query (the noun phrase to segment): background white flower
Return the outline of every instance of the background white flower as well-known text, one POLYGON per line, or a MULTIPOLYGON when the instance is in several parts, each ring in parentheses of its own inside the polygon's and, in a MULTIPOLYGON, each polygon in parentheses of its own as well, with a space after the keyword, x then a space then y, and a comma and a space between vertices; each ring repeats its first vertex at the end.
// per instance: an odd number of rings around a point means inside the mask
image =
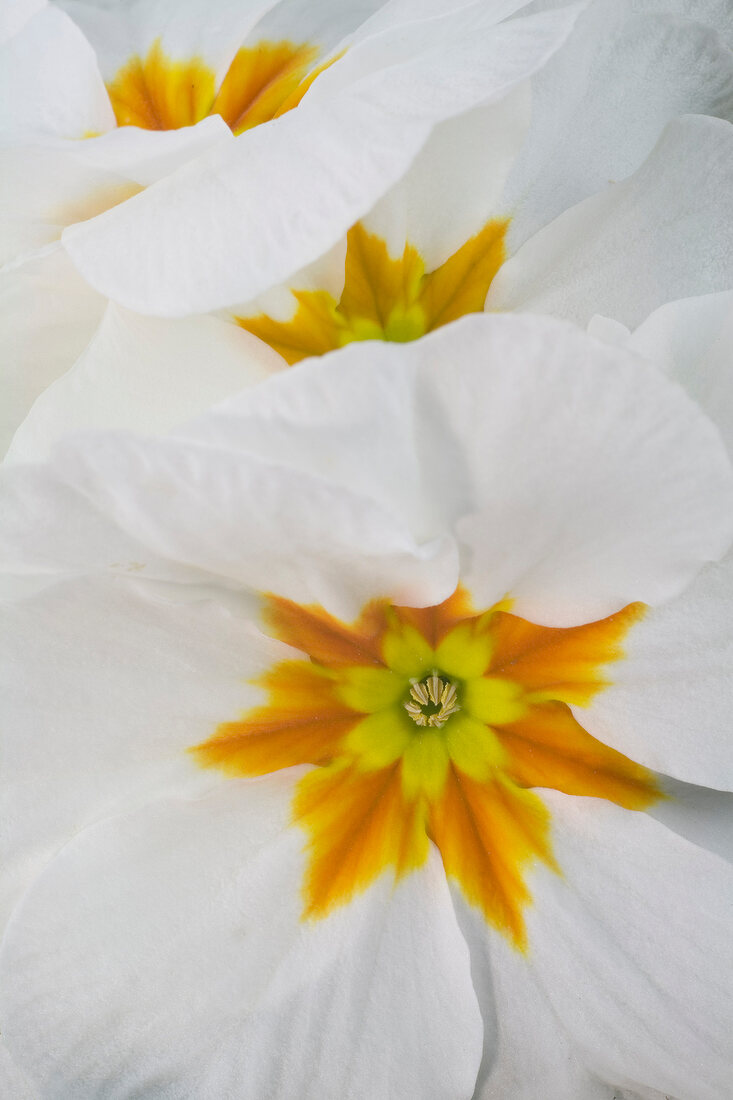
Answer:
MULTIPOLYGON (((214 402, 292 362, 353 340, 379 336, 403 341, 480 308, 549 312, 585 323, 597 311, 632 326, 667 299, 730 286, 733 212, 729 207, 733 169, 733 55, 724 42, 730 30, 719 4, 704 0, 693 11, 683 5, 658 13, 638 4, 611 5, 598 1, 584 10, 566 44, 556 44, 533 78, 531 104, 524 85, 495 102, 482 103, 473 84, 473 106, 438 125, 402 178, 321 257, 255 300, 237 299, 250 277, 244 239, 231 231, 242 201, 229 165, 222 165, 215 202, 202 181, 191 190, 175 183, 144 195, 149 221, 145 236, 119 211, 85 224, 81 238, 67 237, 69 248, 94 280, 87 262, 104 267, 103 287, 138 308, 172 310, 157 295, 177 291, 180 309, 227 304, 219 314, 169 320, 140 316, 112 303, 88 346, 71 371, 37 402, 10 449, 13 460, 43 457, 53 439, 82 426, 130 427, 165 432, 214 402), (129 278, 108 262, 133 240, 137 253, 156 252, 154 285, 129 278), (169 213, 169 202, 188 224, 204 208, 206 238, 182 239, 169 213), (157 226, 170 235, 162 252, 157 226), (195 257, 206 251, 206 274, 195 257), (706 113, 678 118, 680 110, 706 113)), ((320 77, 309 98, 315 111, 333 95, 340 79, 335 65, 320 77)), ((517 17, 491 31, 526 24, 517 17)), ((258 278, 273 253, 258 264, 258 278)), ((319 205, 305 190, 303 202, 319 205)))
MULTIPOLYGON (((0 121, 3 204, 3 271, 0 275, 0 336, 10 397, 2 412, 5 445, 37 395, 70 367, 95 336, 108 296, 83 278, 60 242, 110 207, 144 198, 126 211, 135 228, 126 229, 114 262, 121 270, 132 264, 141 287, 151 275, 161 294, 169 294, 162 280, 179 279, 182 263, 193 263, 186 278, 194 287, 203 272, 208 288, 230 277, 218 249, 228 239, 238 238, 237 271, 254 294, 287 276, 333 241, 405 171, 436 122, 480 101, 500 98, 537 68, 568 34, 574 10, 503 21, 523 4, 436 2, 432 4, 346 0, 325 4, 232 2, 182 3, 144 1, 134 4, 69 3, 68 14, 52 3, 35 4, 28 19, 0 45, 0 121), (166 265, 155 276, 143 243, 159 222, 156 193, 169 214, 179 209, 175 249, 165 243, 166 265), (211 212, 236 200, 235 220, 212 219, 211 212), (313 99, 323 66, 332 78, 326 95, 313 99), (181 189, 180 195, 155 192, 168 177, 181 189), (248 126, 236 139, 218 110, 229 118, 235 131, 248 126), (117 126, 108 88, 124 124, 117 126), (222 80, 232 93, 222 102, 222 80)), ((208 358, 211 380, 197 396, 196 410, 263 374, 258 362, 248 371, 248 340, 211 318, 170 333, 177 346, 216 344, 208 358)), ((207 308, 171 282, 171 309, 179 314, 207 308)), ((100 339, 116 348, 128 341, 113 317, 100 339)), ((135 391, 136 383, 125 375, 127 386, 110 403, 135 391)), ((149 296, 141 312, 156 312, 156 302, 149 296)), ((139 332, 144 346, 156 335, 139 332)))

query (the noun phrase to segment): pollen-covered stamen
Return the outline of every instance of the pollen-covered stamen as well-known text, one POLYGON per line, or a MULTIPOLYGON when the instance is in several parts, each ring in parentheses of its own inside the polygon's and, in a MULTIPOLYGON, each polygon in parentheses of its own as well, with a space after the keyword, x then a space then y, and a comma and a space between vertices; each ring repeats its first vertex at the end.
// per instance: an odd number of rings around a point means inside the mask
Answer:
POLYGON ((450 716, 461 709, 457 701, 457 692, 454 684, 434 673, 420 681, 413 682, 410 689, 410 699, 404 704, 404 708, 417 725, 423 727, 441 728, 450 716))

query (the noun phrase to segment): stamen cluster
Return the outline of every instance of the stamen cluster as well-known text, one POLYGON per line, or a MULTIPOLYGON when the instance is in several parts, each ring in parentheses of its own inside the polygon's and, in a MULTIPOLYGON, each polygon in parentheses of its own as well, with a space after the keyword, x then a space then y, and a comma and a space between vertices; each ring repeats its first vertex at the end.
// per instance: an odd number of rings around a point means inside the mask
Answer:
POLYGON ((449 717, 461 709, 457 699, 457 692, 455 684, 442 678, 435 672, 421 681, 413 682, 410 691, 411 699, 404 703, 404 708, 416 724, 421 727, 442 728, 449 717))

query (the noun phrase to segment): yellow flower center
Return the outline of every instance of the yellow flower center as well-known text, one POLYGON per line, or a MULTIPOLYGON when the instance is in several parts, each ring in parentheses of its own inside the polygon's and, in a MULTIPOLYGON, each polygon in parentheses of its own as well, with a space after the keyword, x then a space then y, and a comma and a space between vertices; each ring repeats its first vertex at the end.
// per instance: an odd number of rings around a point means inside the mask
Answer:
POLYGON ((358 223, 348 232, 344 276, 344 288, 338 301, 327 291, 292 291, 297 308, 290 319, 281 322, 265 314, 235 318, 242 327, 267 343, 291 365, 307 357, 321 355, 356 341, 379 339, 392 342, 410 342, 468 313, 482 312, 491 282, 506 257, 505 241, 508 220, 491 220, 436 269, 428 272, 421 254, 408 242, 401 257, 391 257, 384 241, 358 223))
POLYGON ((602 621, 566 629, 538 626, 511 614, 506 603, 477 614, 461 588, 448 601, 429 609, 406 608, 382 600, 367 606, 355 624, 343 624, 322 610, 269 596, 267 618, 274 635, 304 653, 304 658, 277 663, 259 682, 269 691, 269 702, 220 728, 192 751, 199 763, 238 776, 256 776, 304 763, 315 765, 296 785, 292 817, 307 833, 308 868, 303 888, 305 917, 317 918, 346 902, 390 868, 397 879, 425 863, 431 841, 439 848, 445 869, 471 903, 520 950, 527 946, 522 910, 532 900, 525 881, 526 869, 537 860, 557 870, 551 847, 549 814, 532 787, 609 799, 630 810, 643 809, 661 796, 651 773, 592 737, 575 719, 569 705, 585 706, 606 683, 601 669, 622 656, 620 641, 643 611, 635 604, 602 621))
POLYGON ((151 130, 169 130, 192 125, 211 115, 220 115, 236 135, 279 116, 297 106, 319 73, 337 58, 332 58, 318 68, 314 64, 319 51, 315 46, 284 41, 260 43, 254 47, 239 49, 217 91, 215 72, 199 57, 178 61, 168 58, 157 39, 145 58, 134 57, 122 67, 107 87, 118 126, 132 125, 151 130))

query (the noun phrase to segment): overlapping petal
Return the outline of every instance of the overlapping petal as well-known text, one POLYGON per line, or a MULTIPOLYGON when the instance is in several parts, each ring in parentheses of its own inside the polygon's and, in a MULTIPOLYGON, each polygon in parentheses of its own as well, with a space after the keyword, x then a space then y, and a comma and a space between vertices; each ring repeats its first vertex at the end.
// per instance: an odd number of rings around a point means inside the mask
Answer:
MULTIPOLYGON (((511 592, 520 614, 547 624, 572 625, 608 614, 636 598, 655 603, 679 590, 692 574, 677 571, 703 530, 692 518, 714 486, 714 478, 698 479, 693 469, 709 454, 723 473, 726 463, 715 431, 703 423, 678 389, 657 393, 658 378, 638 360, 615 358, 612 348, 589 344, 569 326, 534 317, 476 316, 405 347, 374 343, 353 345, 321 363, 301 365, 293 376, 282 374, 186 429, 195 438, 273 457, 337 483, 354 486, 407 520, 418 538, 430 537, 454 524, 462 546, 463 575, 477 600, 487 607, 511 592), (690 417, 698 422, 695 441, 684 455, 673 439, 690 417), (688 522, 674 534, 668 527, 650 540, 655 514, 665 526, 684 511, 688 522), (365 442, 357 454, 347 446, 355 434, 365 442), (645 532, 639 541, 630 538, 630 531, 645 532), (665 574, 665 553, 670 555, 670 571, 665 574)), ((730 537, 730 506, 725 495, 719 505, 720 536, 701 557, 720 557, 730 537)))
POLYGON ((18 896, 66 838, 95 820, 162 797, 200 794, 212 785, 213 773, 203 773, 185 752, 188 746, 203 738, 214 724, 257 702, 261 693, 248 682, 290 651, 258 633, 243 616, 247 605, 185 603, 170 605, 136 589, 130 573, 119 582, 87 581, 61 587, 3 610, 3 699, 8 722, 4 739, 5 774, 12 788, 4 801, 3 919, 18 896), (28 686, 23 672, 31 665, 43 686, 28 709, 28 686), (178 699, 173 713, 169 701, 178 699))
POLYGON ((732 1012, 730 983, 722 976, 731 972, 729 918, 733 879, 730 865, 677 836, 646 815, 631 815, 606 802, 587 811, 582 800, 548 792, 543 798, 552 812, 556 854, 566 871, 563 879, 538 872, 542 880, 534 882, 538 901, 527 917, 534 943, 532 968, 552 1007, 589 1069, 624 1086, 651 1086, 675 1096, 720 1100, 729 1093, 733 1079, 733 1054, 728 1023, 732 1012))
POLYGON ((730 363, 729 352, 733 328, 733 294, 728 290, 717 294, 703 295, 671 302, 654 311, 634 332, 627 345, 659 366, 684 387, 714 421, 722 434, 730 453, 733 453, 733 389, 730 385, 730 363))
POLYGON ((0 82, 0 131, 14 139, 27 140, 30 134, 74 139, 108 130, 114 125, 114 117, 93 49, 78 26, 65 13, 49 3, 40 3, 35 13, 0 45, 0 55, 2 59, 0 82))
POLYGON ((3 962, 26 979, 5 986, 4 1007, 14 1018, 12 1046, 35 1065, 38 1082, 51 1096, 72 1088, 80 1100, 112 1085, 118 1094, 164 1088, 185 1093, 193 1082, 202 1095, 236 1095, 257 1100, 276 1082, 278 1096, 291 1098, 354 1095, 390 1100, 396 1095, 432 1098, 470 1097, 480 1057, 482 1024, 470 975, 468 953, 456 923, 440 862, 433 853, 427 868, 392 891, 385 881, 350 907, 307 929, 300 923, 297 894, 291 889, 303 862, 299 832, 287 829, 290 774, 252 783, 236 783, 201 801, 163 804, 85 831, 48 869, 17 914, 5 942, 3 962), (46 1006, 43 1030, 55 1034, 53 1052, 27 1024, 36 1015, 39 998, 46 1006), (49 995, 70 967, 77 974, 62 1000, 49 995), (80 1044, 79 1028, 92 1012, 98 1023, 80 1044), (43 949, 49 938, 58 938, 58 951, 49 955, 43 949), (451 1004, 449 1020, 441 1009, 451 1004))
POLYGON ((667 300, 728 289, 732 278, 730 227, 732 223, 728 186, 721 183, 733 171, 733 123, 713 118, 687 116, 669 124, 649 157, 633 176, 572 207, 525 243, 500 271, 489 290, 486 308, 531 310, 563 316, 584 324, 597 312, 634 327, 667 300))
POLYGON ((2 404, 0 450, 4 451, 10 443, 17 428, 24 420, 37 397, 65 371, 83 351, 101 318, 105 307, 105 300, 88 286, 78 274, 64 252, 56 250, 50 255, 38 257, 25 264, 22 271, 13 270, 0 273, 0 322, 3 327, 5 398, 2 404))
MULTIPOLYGON (((479 920, 456 897, 455 902, 460 914, 462 929, 470 947, 474 974, 485 971, 488 988, 483 990, 484 1019, 488 1022, 486 1049, 475 1093, 476 1100, 536 1100, 539 1081, 547 1096, 565 1100, 622 1100, 618 1088, 594 1075, 573 1045, 571 1037, 557 1018, 533 973, 531 959, 524 958, 499 939, 488 942, 479 920)), ((634 1099, 624 1093, 624 1100, 634 1099)))
POLYGON ((733 38, 730 9, 722 0, 665 0, 664 5, 651 5, 644 0, 595 0, 582 11, 568 44, 553 56, 533 80, 533 112, 529 136, 513 168, 507 187, 507 201, 515 213, 512 229, 512 250, 575 204, 634 173, 652 151, 666 125, 680 115, 692 113, 733 120, 733 60, 729 49, 733 38))
POLYGON ((343 62, 350 81, 335 94, 310 95, 298 108, 264 127, 256 127, 225 152, 202 159, 196 166, 152 188, 119 211, 106 214, 66 232, 64 242, 81 272, 98 290, 133 309, 173 316, 247 301, 319 257, 403 174, 437 122, 461 113, 478 104, 502 98, 543 63, 568 35, 575 12, 564 10, 498 23, 491 7, 479 2, 421 22, 413 11, 410 36, 400 22, 354 48, 343 62), (185 238, 178 232, 182 220, 191 226, 185 238), (359 73, 361 50, 367 55, 359 73))
MULTIPOLYGON (((240 389, 265 379, 281 366, 277 356, 243 331, 212 314, 172 321, 145 317, 109 303, 93 335, 76 362, 61 377, 39 378, 35 371, 24 372, 29 381, 54 383, 42 392, 16 432, 6 459, 14 461, 36 461, 45 457, 56 439, 83 428, 133 428, 157 434, 170 430, 201 411, 202 403, 212 405, 240 389)), ((63 347, 55 345, 63 366, 68 366, 63 347)), ((95 302, 105 303, 96 293, 88 292, 95 302)))
MULTIPOLYGON (((220 120, 209 119, 194 127, 161 135, 154 148, 144 134, 118 130, 84 143, 54 143, 9 146, 0 151, 3 185, 2 258, 6 265, 0 276, 0 325, 2 329, 4 379, 8 394, 4 407, 3 452, 35 400, 48 386, 66 373, 94 337, 108 303, 85 282, 58 241, 65 226, 91 217, 139 192, 144 186, 232 135, 220 120)), ((82 364, 71 384, 75 399, 61 402, 57 417, 62 423, 69 412, 77 424, 96 414, 91 410, 99 401, 95 384, 76 401, 82 364)), ((103 326, 96 338, 110 353, 101 368, 116 377, 122 340, 110 340, 109 329, 103 326)), ((137 404, 127 378, 125 406, 133 403, 135 424, 147 405, 142 393, 137 404)), ((215 322, 207 317, 197 331, 198 339, 205 340, 215 322)), ((164 351, 148 343, 146 354, 163 362, 164 351)), ((118 400, 118 394, 108 393, 100 399, 108 405, 118 400)), ((40 443, 46 447, 55 434, 53 427, 40 443)), ((175 344, 176 330, 163 336, 175 344)), ((119 381, 124 385, 127 372, 123 369, 119 381)))

